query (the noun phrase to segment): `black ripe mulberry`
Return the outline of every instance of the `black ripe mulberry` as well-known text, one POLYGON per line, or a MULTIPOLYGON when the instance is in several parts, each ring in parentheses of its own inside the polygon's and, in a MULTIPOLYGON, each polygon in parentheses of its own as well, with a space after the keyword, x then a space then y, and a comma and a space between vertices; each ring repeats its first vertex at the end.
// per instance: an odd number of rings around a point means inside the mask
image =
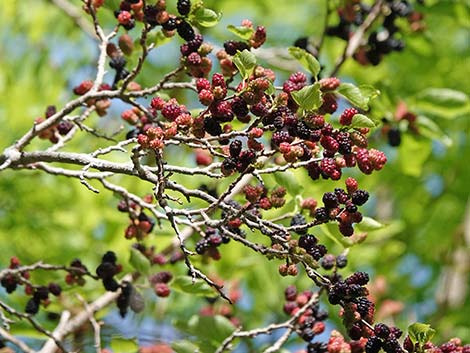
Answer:
POLYGON ((233 158, 238 158, 242 149, 242 142, 239 140, 235 140, 230 143, 229 148, 230 156, 233 158))
POLYGON ((390 146, 395 147, 399 146, 401 143, 401 133, 399 129, 397 128, 391 128, 388 132, 387 134, 388 142, 390 146))
POLYGON ((380 350, 382 346, 382 342, 380 338, 376 336, 374 336, 369 338, 365 346, 365 352, 368 353, 378 353, 380 350))
POLYGON ((369 193, 367 191, 363 190, 356 190, 352 195, 352 202, 356 205, 360 206, 366 203, 369 197, 369 193))
POLYGON ((315 210, 315 216, 316 220, 323 223, 328 221, 329 219, 329 215, 328 210, 324 207, 320 207, 315 210))
POLYGON ((184 40, 189 41, 193 40, 195 38, 195 34, 194 30, 191 25, 187 22, 185 21, 181 21, 177 26, 177 31, 179 36, 184 39, 184 40))
POLYGON ((178 0, 177 5, 177 10, 180 15, 185 16, 189 14, 191 8, 191 4, 190 0, 178 0))
POLYGON ((32 298, 28 300, 28 301, 25 308, 25 312, 28 314, 34 315, 38 313, 39 309, 39 305, 40 301, 35 298, 32 298))
MULTIPOLYGON (((294 227, 297 226, 301 226, 306 224, 306 221, 303 215, 299 213, 292 218, 291 223, 290 225, 294 227)), ((297 230, 296 233, 301 234, 305 234, 306 232, 306 230, 297 230)))
POLYGON ((212 136, 217 136, 223 133, 222 127, 221 127, 220 123, 215 120, 214 118, 210 117, 206 117, 204 120, 204 130, 209 134, 212 136))

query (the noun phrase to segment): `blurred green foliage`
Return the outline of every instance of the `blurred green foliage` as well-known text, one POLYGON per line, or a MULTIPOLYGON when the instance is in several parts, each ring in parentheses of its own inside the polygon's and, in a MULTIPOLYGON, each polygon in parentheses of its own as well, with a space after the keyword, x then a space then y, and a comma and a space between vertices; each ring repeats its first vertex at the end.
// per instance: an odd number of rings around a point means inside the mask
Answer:
MULTIPOLYGON (((367 269, 374 278, 385 276, 388 288, 385 298, 403 302, 406 309, 392 318, 403 328, 413 321, 427 322, 435 329, 437 340, 458 336, 469 343, 468 315, 470 311, 469 264, 456 263, 456 253, 463 249, 468 256, 470 237, 464 223, 470 221, 470 162, 470 102, 468 96, 470 88, 470 7, 467 1, 426 1, 426 6, 416 5, 424 14, 426 29, 423 33, 407 33, 404 37, 406 48, 402 53, 390 54, 378 67, 364 67, 350 59, 338 73, 341 79, 359 84, 371 84, 382 92, 373 102, 371 116, 378 121, 383 117, 391 118, 399 102, 403 101, 420 118, 422 135, 404 132, 401 147, 394 148, 387 145, 385 137, 378 128, 371 140, 375 147, 386 150, 389 162, 383 170, 368 177, 351 172, 374 197, 365 213, 385 224, 383 228, 371 231, 363 244, 350 248, 348 271, 367 269), (463 267, 465 283, 445 285, 445 277, 463 267), (450 291, 464 291, 463 300, 452 303, 448 301, 450 291)), ((53 263, 66 263, 78 256, 91 268, 97 264, 102 253, 109 249, 116 251, 127 268, 130 243, 122 237, 128 219, 114 210, 119 198, 105 191, 95 195, 75 180, 47 175, 39 171, 21 171, 5 170, 0 176, 0 240, 2 248, 1 267, 6 265, 10 256, 17 255, 24 264, 40 260, 53 263)), ((61 106, 72 97, 71 87, 93 74, 97 51, 95 43, 77 28, 72 21, 48 1, 4 1, 0 15, 0 149, 7 147, 23 134, 48 105, 61 106)), ((278 260, 268 261, 238 244, 231 244, 223 249, 220 262, 200 264, 207 273, 217 273, 224 279, 239 281, 247 301, 234 312, 249 329, 282 317, 283 289, 294 282, 304 290, 312 285, 306 278, 281 278, 277 272, 278 260)), ((244 17, 266 26, 269 32, 266 47, 289 47, 300 36, 319 37, 325 21, 326 0, 282 2, 272 0, 256 1, 214 0, 205 0, 206 6, 224 14, 220 25, 204 32, 215 42, 234 37, 225 27, 230 24, 238 25, 244 17)), ((204 300, 176 292, 167 302, 159 301, 145 315, 175 318, 183 322, 197 312, 204 300)), ((154 83, 172 68, 179 52, 174 42, 157 48, 150 56, 150 64, 145 68, 141 84, 154 83)), ((336 187, 335 182, 311 182, 303 170, 292 176, 302 195, 317 198, 336 187)), ((335 39, 327 39, 320 60, 326 72, 330 71, 345 43, 335 39)), ((120 127, 119 109, 112 109, 108 117, 91 119, 104 131, 115 131, 120 127)), ((67 149, 91 151, 100 144, 95 137, 84 134, 67 149)), ((171 229, 165 228, 155 231, 148 243, 161 249, 172 240, 171 229)), ((334 254, 344 249, 328 228, 317 230, 334 254)), ((205 183, 222 190, 229 181, 215 181, 192 178, 194 189, 205 183)), ((100 284, 90 283, 82 291, 90 300, 101 293, 100 284)), ((134 193, 142 195, 150 191, 127 180, 122 180, 134 193)), ((297 201, 291 194, 287 206, 269 215, 291 212, 297 201)), ((111 28, 113 19, 109 14, 101 16, 106 28, 111 28)), ((187 99, 189 107, 196 96, 179 92, 179 99, 187 99)), ((35 141, 33 148, 46 149, 50 142, 35 141)), ((275 185, 279 180, 268 176, 267 185, 275 185)), ((25 297, 18 295, 10 300, 24 303, 25 297)), ((251 238, 261 242, 266 241, 254 233, 251 238)), ((182 159, 169 153, 169 159, 182 159)), ((185 274, 185 268, 181 265, 179 274, 185 274)), ((186 163, 195 163, 189 155, 186 163)), ((280 78, 289 73, 279 71, 280 78)))

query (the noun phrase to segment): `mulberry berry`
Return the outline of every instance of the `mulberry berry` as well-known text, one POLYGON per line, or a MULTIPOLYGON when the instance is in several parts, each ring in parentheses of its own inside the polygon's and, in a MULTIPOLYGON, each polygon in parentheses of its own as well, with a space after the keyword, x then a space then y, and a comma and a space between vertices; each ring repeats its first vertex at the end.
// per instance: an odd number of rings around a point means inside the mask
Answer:
POLYGON ((385 324, 381 323, 377 323, 374 327, 374 331, 375 335, 381 338, 385 338, 384 339, 388 338, 390 331, 389 327, 385 324))
POLYGON ((295 301, 297 294, 297 290, 295 286, 293 285, 289 285, 285 290, 284 294, 287 301, 295 301))
POLYGON ((302 248, 308 251, 314 247, 317 243, 318 242, 317 238, 313 235, 309 234, 305 235, 302 235, 299 239, 298 241, 298 245, 302 248))
POLYGON ((177 5, 177 10, 179 14, 183 16, 187 16, 189 13, 191 8, 191 4, 190 0, 178 0, 177 5))
POLYGON ((338 227, 340 232, 343 236, 348 237, 352 236, 354 233, 354 229, 350 223, 340 223, 338 227))
POLYGON ((330 208, 328 209, 334 208, 338 206, 338 199, 334 192, 326 192, 323 196, 322 200, 326 208, 330 208))
POLYGON ((354 116, 355 115, 359 113, 355 108, 347 108, 349 109, 345 109, 341 115, 339 121, 341 125, 350 125, 354 116))
POLYGON ((108 291, 115 292, 119 289, 119 285, 117 281, 114 278, 110 277, 112 278, 106 278, 102 280, 104 288, 108 291))
POLYGON ((351 197, 352 197, 352 202, 356 205, 360 206, 366 203, 369 197, 369 193, 367 191, 363 190, 358 190, 354 192, 353 193, 351 197))
POLYGON ((40 304, 38 300, 34 298, 32 298, 28 300, 28 301, 25 308, 25 312, 28 314, 34 315, 38 313, 39 309, 39 304, 40 304))
POLYGON ((248 44, 244 42, 238 41, 229 40, 229 41, 224 42, 224 48, 228 55, 234 55, 238 52, 236 51, 242 51, 249 48, 248 44))
MULTIPOLYGON (((292 218, 290 225, 294 227, 297 226, 305 225, 306 223, 305 217, 302 214, 298 213, 292 218)), ((297 230, 296 233, 299 234, 304 234, 308 231, 306 230, 297 230)))
POLYGON ((195 34, 194 30, 191 25, 187 22, 183 20, 177 25, 177 29, 178 35, 182 38, 187 41, 191 41, 195 38, 195 34))
POLYGON ((204 120, 204 130, 209 134, 213 136, 218 136, 223 133, 223 131, 221 126, 219 122, 217 122, 214 118, 210 117, 206 117, 204 120))
POLYGON ((388 132, 387 134, 388 142, 390 146, 395 147, 399 146, 401 143, 401 133, 399 129, 397 128, 391 128, 388 132))
POLYGON ((335 264, 335 260, 336 260, 335 256, 331 254, 326 254, 322 259, 320 264, 325 270, 329 270, 333 268, 335 264))
POLYGON ((279 132, 275 132, 272 137, 272 142, 276 145, 278 146, 283 142, 291 143, 294 139, 287 131, 277 131, 279 132))
POLYGON ((380 338, 375 336, 373 336, 369 338, 365 346, 365 352, 368 353, 378 353, 382 347, 382 342, 380 338))
POLYGON ((343 268, 347 266, 347 258, 346 256, 341 254, 342 255, 338 255, 336 259, 336 266, 339 268, 343 268))
POLYGON ((329 219, 329 214, 328 210, 324 207, 320 207, 315 210, 315 219, 318 221, 323 223, 328 221, 329 219))

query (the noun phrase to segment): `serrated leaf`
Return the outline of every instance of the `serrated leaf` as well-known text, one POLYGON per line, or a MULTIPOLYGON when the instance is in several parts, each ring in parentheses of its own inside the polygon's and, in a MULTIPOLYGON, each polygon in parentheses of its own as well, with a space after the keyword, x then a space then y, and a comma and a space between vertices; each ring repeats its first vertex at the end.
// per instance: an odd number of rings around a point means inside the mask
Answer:
POLYGON ((362 128, 364 127, 371 128, 375 127, 375 123, 369 118, 366 116, 362 114, 355 114, 353 117, 351 124, 351 127, 356 128, 362 128))
POLYGON ((214 11, 210 9, 204 8, 201 7, 194 12, 194 21, 199 25, 205 27, 212 27, 216 25, 219 21, 221 17, 221 14, 214 11))
POLYGON ((240 38, 244 40, 247 40, 251 38, 254 32, 254 30, 253 28, 249 28, 244 26, 240 26, 228 25, 227 28, 229 31, 233 33, 240 38))
POLYGON ((287 191, 290 195, 295 196, 301 194, 304 188, 303 187, 298 181, 296 177, 293 172, 289 171, 281 171, 283 172, 278 172, 273 175, 275 180, 279 186, 281 186, 285 187, 287 191))
MULTIPOLYGON (((358 87, 353 84, 349 83, 341 83, 337 90, 337 92, 347 99, 351 104, 364 110, 367 110, 370 97, 365 95, 366 89, 364 92, 358 87)), ((366 91, 369 92, 369 89, 366 91)))
POLYGON ((171 344, 172 349, 177 353, 197 353, 200 351, 199 350, 198 346, 197 346, 191 342, 186 340, 182 340, 180 341, 176 341, 171 344))
POLYGON ((320 83, 315 83, 315 84, 303 87, 301 90, 291 92, 291 95, 294 100, 299 106, 302 110, 310 111, 319 108, 322 104, 322 97, 320 89, 320 83))
POLYGON ((372 218, 368 217, 363 217, 361 222, 360 223, 356 225, 359 230, 364 231, 371 231, 381 229, 385 227, 385 225, 372 218))
POLYGON ((297 47, 290 47, 288 50, 290 55, 296 59, 304 68, 316 78, 321 68, 320 64, 316 58, 311 54, 305 50, 297 47))
POLYGON ((196 279, 193 284, 193 278, 189 276, 178 276, 172 281, 171 286, 173 289, 180 292, 193 294, 197 296, 212 297, 217 296, 217 293, 207 283, 200 279, 196 279))
POLYGON ((408 334, 413 344, 414 344, 418 343, 420 346, 426 343, 431 340, 434 335, 436 331, 428 324, 426 324, 417 322, 412 324, 408 327, 408 334))
POLYGON ((249 51, 245 49, 242 52, 238 52, 233 56, 232 60, 234 64, 237 68, 241 75, 243 79, 247 79, 252 73, 254 69, 256 66, 256 58, 254 54, 249 51))
POLYGON ((133 247, 131 247, 130 257, 129 262, 135 270, 139 272, 144 274, 148 274, 151 266, 150 262, 147 257, 146 257, 138 250, 133 247))

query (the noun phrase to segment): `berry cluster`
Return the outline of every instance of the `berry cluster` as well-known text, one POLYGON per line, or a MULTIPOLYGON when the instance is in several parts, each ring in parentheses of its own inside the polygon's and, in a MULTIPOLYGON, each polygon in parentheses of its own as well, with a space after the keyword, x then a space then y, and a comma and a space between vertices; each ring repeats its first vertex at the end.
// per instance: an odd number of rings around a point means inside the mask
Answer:
MULTIPOLYGON (((324 332, 325 328, 324 320, 328 318, 328 313, 319 308, 319 303, 315 302, 299 317, 296 323, 296 332, 304 341, 309 342, 308 347, 313 347, 322 348, 324 353, 326 347, 318 342, 311 342, 316 336, 324 332)), ((285 290, 284 294, 286 302, 284 305, 284 312, 292 317, 303 307, 309 302, 313 294, 312 291, 307 290, 299 293, 294 285, 290 285, 285 290)), ((309 353, 312 348, 308 348, 309 353)))
MULTIPOLYGON (((440 345, 436 345, 431 342, 425 343, 422 348, 425 352, 440 353, 470 353, 470 344, 463 345, 461 338, 453 338, 446 342, 440 345)), ((409 353, 412 353, 421 351, 421 348, 418 343, 414 346, 409 336, 406 336, 403 345, 404 349, 409 353)))
POLYGON ((150 276, 149 279, 150 282, 153 287, 155 294, 159 297, 168 297, 170 293, 170 289, 168 285, 168 284, 174 276, 169 272, 167 271, 162 271, 157 273, 150 276))
POLYGON ((252 22, 246 19, 242 21, 241 29, 252 34, 250 36, 247 40, 242 41, 240 40, 228 40, 223 43, 224 49, 219 50, 216 55, 220 65, 222 73, 226 76, 230 77, 236 74, 237 69, 233 63, 232 58, 237 52, 241 52, 245 50, 249 50, 252 48, 257 48, 263 45, 267 36, 265 27, 261 26, 254 27, 252 22))
POLYGON ((230 238, 226 235, 213 228, 207 228, 205 232, 205 236, 196 243, 195 250, 199 255, 207 254, 210 257, 215 260, 220 260, 220 253, 217 248, 221 245, 230 242, 230 238))
POLYGON ((266 210, 273 208, 281 208, 285 203, 286 188, 282 187, 278 187, 272 190, 269 197, 268 195, 268 191, 264 185, 260 184, 256 186, 247 185, 243 188, 243 192, 247 200, 254 206, 266 210))
MULTIPOLYGON (((41 304, 46 307, 50 303, 49 294, 53 294, 55 296, 60 296, 62 289, 57 283, 51 282, 46 286, 40 285, 33 285, 30 281, 30 274, 27 270, 14 273, 6 273, 1 280, 1 286, 5 289, 8 294, 12 293, 17 289, 18 285, 25 285, 25 294, 32 297, 26 302, 25 312, 28 314, 34 315, 38 313, 41 304)), ((21 269, 21 263, 17 257, 13 257, 10 259, 9 270, 17 270, 21 269)))
POLYGON ((378 353, 382 349, 387 353, 404 353, 403 349, 398 341, 402 334, 401 330, 395 327, 390 327, 382 323, 379 323, 374 326, 374 330, 371 337, 369 337, 365 346, 365 353, 378 353))
POLYGON ((121 272, 122 268, 121 264, 116 264, 117 258, 114 252, 108 251, 103 255, 102 260, 99 266, 97 267, 96 272, 97 276, 101 279, 104 287, 107 291, 111 291, 113 292, 117 291, 120 287, 118 282, 114 278, 115 275, 121 272))
POLYGON ((255 151, 250 149, 242 150, 242 144, 240 140, 234 140, 229 144, 230 157, 226 158, 222 163, 221 168, 222 173, 226 176, 232 175, 235 171, 243 172, 247 169, 249 165, 255 161, 256 157, 255 151))
MULTIPOLYGON (((61 121, 61 122, 41 131, 38 136, 41 139, 48 139, 52 143, 57 143, 59 140, 59 136, 63 136, 67 134, 73 127, 72 123, 68 121, 61 121)), ((39 124, 43 122, 47 119, 54 115, 57 111, 55 106, 48 106, 45 112, 44 117, 39 117, 35 120, 35 124, 39 124)))
MULTIPOLYGON (((359 47, 354 56, 355 60, 364 65, 372 64, 377 65, 381 62, 384 56, 394 51, 402 51, 405 46, 404 42, 397 35, 400 29, 396 22, 400 18, 406 18, 410 25, 410 29, 415 32, 421 31, 426 27, 422 21, 423 17, 421 13, 414 11, 412 6, 407 0, 387 0, 381 11, 383 15, 379 17, 382 22, 378 27, 381 30, 375 30, 370 33, 368 37, 367 44, 359 47)), ((358 1, 345 1, 343 7, 338 9, 339 22, 335 25, 329 26, 326 32, 327 35, 334 36, 342 39, 348 41, 359 26, 363 24, 365 19, 370 13, 372 9, 368 4, 358 1)))
POLYGON ((188 41, 180 46, 180 50, 182 57, 182 62, 185 66, 189 74, 193 77, 200 78, 207 77, 212 68, 212 62, 208 56, 208 55, 213 49, 211 45, 207 43, 203 43, 203 38, 201 34, 196 34, 193 39, 188 41))
MULTIPOLYGON (((9 274, 5 275, 1 280, 1 286, 5 289, 8 294, 12 293, 16 290, 17 286, 22 284, 23 283, 22 279, 27 279, 31 278, 29 272, 25 271, 20 274, 21 275, 9 274)), ((9 269, 16 269, 20 267, 21 263, 17 257, 11 257, 9 267, 9 269)))
POLYGON ((142 22, 148 25, 152 28, 161 25, 163 34, 168 37, 174 36, 177 32, 182 39, 188 41, 194 40, 195 32, 193 28, 187 20, 188 16, 191 11, 191 2, 188 0, 179 0, 177 3, 177 10, 180 16, 168 13, 165 0, 159 0, 154 4, 146 4, 141 0, 122 0, 119 6, 119 9, 113 12, 119 24, 127 30, 133 29, 136 25, 136 21, 142 22))
POLYGON ((86 275, 90 275, 90 274, 86 266, 82 263, 80 259, 75 259, 71 261, 70 265, 71 269, 68 272, 65 278, 65 282, 69 285, 78 284, 76 285, 82 286, 84 285, 86 281, 84 277, 86 275))
POLYGON ((344 280, 338 276, 332 279, 336 281, 328 288, 328 299, 330 303, 334 305, 341 304, 342 308, 341 315, 343 319, 343 323, 348 330, 348 333, 352 340, 357 340, 363 337, 370 337, 368 326, 363 322, 372 323, 373 321, 375 306, 367 297, 369 293, 365 286, 369 280, 368 274, 364 272, 356 272, 344 280))
MULTIPOLYGON (((129 217, 129 224, 125 231, 125 235, 126 239, 132 239, 134 238, 140 241, 145 238, 152 231, 156 222, 150 217, 142 210, 140 206, 133 202, 128 200, 121 200, 117 207, 120 212, 124 212, 128 213, 129 217)), ((148 195, 144 197, 144 200, 151 203, 152 201, 152 195, 148 195)))
MULTIPOLYGON (((101 117, 105 116, 107 114, 107 110, 111 104, 111 100, 106 98, 101 99, 88 99, 86 102, 87 106, 90 107, 94 106, 97 114, 101 117)), ((90 80, 84 80, 78 85, 73 88, 73 93, 80 96, 84 95, 91 90, 93 86, 93 82, 90 80)), ((112 88, 109 84, 103 83, 98 87, 98 91, 104 91, 109 90, 112 88)))
POLYGON ((353 235, 354 231, 352 224, 355 223, 360 223, 362 220, 362 215, 358 210, 358 206, 361 206, 367 202, 369 195, 367 191, 358 189, 358 182, 353 178, 350 177, 346 179, 346 190, 337 187, 333 192, 327 192, 323 195, 322 199, 324 206, 315 209, 315 218, 317 222, 322 223, 328 222, 331 220, 338 220, 339 230, 344 236, 349 237, 353 235))

